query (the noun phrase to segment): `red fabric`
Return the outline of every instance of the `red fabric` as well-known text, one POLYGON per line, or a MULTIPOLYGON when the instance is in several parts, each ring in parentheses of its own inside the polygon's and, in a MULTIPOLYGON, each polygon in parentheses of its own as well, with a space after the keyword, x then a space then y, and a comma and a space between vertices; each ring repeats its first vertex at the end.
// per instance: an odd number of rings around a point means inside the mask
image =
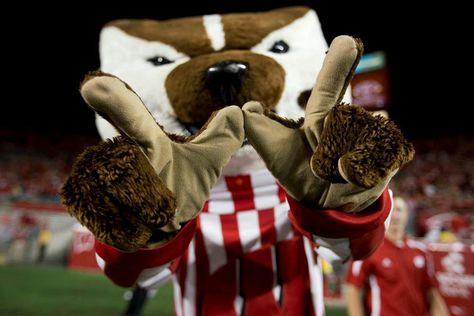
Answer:
POLYGON ((288 196, 288 200, 290 207, 289 217, 294 226, 304 235, 312 240, 312 235, 328 238, 349 238, 350 248, 352 257, 357 260, 365 258, 374 252, 379 246, 383 239, 385 230, 384 223, 390 213, 392 206, 391 198, 387 187, 378 199, 364 211, 356 214, 350 214, 335 210, 318 210, 309 208, 301 204, 288 196))
POLYGON ((296 201, 288 195, 287 197, 290 208, 290 212, 289 217, 293 224, 304 234, 309 233, 328 238, 351 238, 360 237, 370 231, 374 231, 378 227, 383 225, 391 210, 391 200, 388 188, 386 188, 380 197, 370 206, 362 212, 355 214, 351 214, 336 210, 320 210, 310 208, 296 201))
POLYGON ((302 315, 314 315, 313 310, 313 304, 311 300, 310 286, 308 266, 302 236, 290 240, 282 242, 277 245, 277 250, 278 278, 282 285, 282 298, 281 307, 282 315, 289 315, 293 316, 302 315))
POLYGON ((277 239, 276 235, 275 222, 274 209, 265 209, 267 210, 262 210, 258 212, 258 216, 260 232, 262 246, 267 246, 271 245, 275 243, 277 239))
POLYGON ((172 240, 160 248, 146 249, 141 249, 132 253, 123 252, 115 248, 102 243, 96 240, 95 247, 97 253, 106 263, 104 273, 116 284, 123 287, 130 287, 134 285, 139 275, 143 269, 160 266, 169 262, 181 256, 187 248, 193 236, 196 229, 196 218, 186 224, 172 240))
MULTIPOLYGON (((173 260, 175 266, 179 263, 175 285, 181 286, 181 297, 175 298, 176 306, 186 314, 207 315, 234 315, 241 308, 249 313, 267 315, 312 315, 311 286, 315 289, 320 287, 310 277, 308 269, 319 270, 317 266, 308 266, 304 243, 300 231, 310 236, 312 232, 303 230, 305 220, 316 221, 315 226, 328 226, 341 231, 341 238, 354 235, 360 238, 361 242, 367 242, 371 234, 363 230, 373 226, 372 232, 383 225, 385 208, 383 197, 362 215, 357 215, 363 220, 349 219, 355 216, 336 211, 321 211, 306 209, 295 201, 291 201, 293 222, 299 225, 298 231, 288 219, 288 208, 284 190, 276 184, 275 179, 267 172, 260 171, 249 176, 237 176, 225 177, 222 183, 218 183, 209 203, 205 204, 203 212, 197 220, 186 225, 176 237, 162 248, 142 250, 131 254, 121 252, 111 247, 99 244, 96 251, 106 262, 105 273, 117 284, 124 286, 132 286, 141 271, 146 268, 160 266, 173 260), (275 298, 272 290, 275 285, 281 286, 282 300, 275 298), (355 226, 359 234, 354 234, 351 226, 355 226)), ((354 237, 353 243, 358 247, 357 242, 354 237)))
POLYGON ((278 311, 273 294, 271 290, 276 280, 274 280, 274 269, 272 259, 272 248, 264 248, 260 250, 250 253, 244 257, 241 263, 241 288, 242 296, 246 297, 246 301, 244 315, 261 315, 268 314, 273 315, 278 311))
POLYGON ((222 231, 223 238, 228 260, 230 260, 239 256, 242 255, 243 251, 241 243, 237 218, 236 214, 228 214, 220 216, 222 231))
POLYGON ((235 316, 237 315, 234 308, 234 300, 239 293, 237 291, 238 284, 236 279, 237 273, 237 261, 232 261, 214 273, 207 281, 202 295, 203 299, 202 306, 202 311, 201 315, 212 315, 235 316))
POLYGON ((429 258, 423 250, 404 241, 397 245, 385 238, 383 245, 377 249, 373 255, 365 260, 353 263, 349 267, 347 277, 347 282, 355 286, 366 290, 365 305, 370 312, 374 308, 373 303, 380 307, 380 316, 403 315, 424 315, 428 310, 427 292, 430 288, 435 287, 435 280, 430 268, 431 263, 429 258), (375 290, 378 286, 379 291, 375 290))
POLYGON ((231 192, 234 203, 234 208, 235 212, 250 210, 255 208, 253 189, 251 182, 250 176, 246 175, 242 176, 225 177, 227 188, 231 192))
POLYGON ((202 307, 197 309, 196 315, 236 315, 239 305, 235 303, 244 299, 242 315, 259 315, 288 316, 311 315, 312 306, 307 262, 303 242, 303 237, 299 236, 290 240, 283 241, 272 247, 266 247, 244 255, 237 260, 231 261, 211 275, 197 289, 198 297, 202 297, 202 307), (281 288, 281 297, 275 297, 272 290, 278 284, 281 288))
POLYGON ((383 224, 379 226, 374 230, 368 232, 359 237, 350 239, 350 245, 351 255, 353 260, 361 260, 366 258, 375 252, 380 245, 382 244, 385 233, 385 228, 383 224))

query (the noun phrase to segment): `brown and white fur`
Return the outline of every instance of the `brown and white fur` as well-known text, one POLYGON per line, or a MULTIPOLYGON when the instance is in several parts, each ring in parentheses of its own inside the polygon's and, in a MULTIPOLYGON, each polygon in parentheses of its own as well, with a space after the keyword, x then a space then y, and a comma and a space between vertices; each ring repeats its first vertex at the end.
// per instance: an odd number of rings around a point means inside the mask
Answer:
MULTIPOLYGON (((110 22, 102 30, 100 40, 101 71, 113 74, 129 84, 141 98, 154 118, 170 133, 188 135, 203 124, 214 110, 233 104, 241 106, 247 101, 254 100, 262 102, 281 116, 296 119, 304 116, 304 107, 322 64, 327 47, 316 12, 306 7, 291 7, 262 13, 244 13, 181 18, 163 21, 149 20, 119 20, 110 22), (233 62, 231 70, 242 67, 238 82, 222 83, 226 79, 219 76, 213 77, 216 66, 226 65, 233 62)), ((244 174, 264 167, 263 163, 251 146, 246 144, 237 152, 224 170, 224 174, 244 174)), ((118 135, 117 131, 105 120, 97 115, 96 124, 103 139, 118 135)))

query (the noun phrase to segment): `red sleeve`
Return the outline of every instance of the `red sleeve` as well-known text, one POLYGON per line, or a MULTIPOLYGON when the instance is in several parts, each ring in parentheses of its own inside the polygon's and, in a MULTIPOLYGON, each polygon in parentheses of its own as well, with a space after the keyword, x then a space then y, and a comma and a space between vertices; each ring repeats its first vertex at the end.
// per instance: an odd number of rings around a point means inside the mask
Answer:
POLYGON ((351 261, 348 267, 346 278, 346 282, 355 286, 359 288, 362 288, 368 279, 368 277, 371 272, 371 264, 370 259, 365 259, 367 260, 351 261))
POLYGON ((386 188, 380 197, 371 205, 363 211, 356 214, 351 214, 336 210, 322 210, 312 209, 296 201, 287 195, 290 208, 289 218, 293 225, 304 235, 321 245, 318 239, 323 241, 330 248, 332 243, 338 252, 337 254, 343 262, 351 257, 356 260, 366 258, 376 250, 382 242, 385 231, 385 226, 384 224, 390 213, 392 208, 392 201, 388 188, 386 188))
POLYGON ((163 246, 158 248, 149 249, 145 248, 132 253, 123 252, 117 249, 99 242, 95 240, 95 248, 97 255, 101 257, 105 262, 104 271, 108 278, 112 280, 116 285, 124 287, 130 287, 134 285, 142 270, 149 268, 158 267, 168 263, 180 257, 186 250, 196 230, 197 218, 186 224, 173 239, 163 246))

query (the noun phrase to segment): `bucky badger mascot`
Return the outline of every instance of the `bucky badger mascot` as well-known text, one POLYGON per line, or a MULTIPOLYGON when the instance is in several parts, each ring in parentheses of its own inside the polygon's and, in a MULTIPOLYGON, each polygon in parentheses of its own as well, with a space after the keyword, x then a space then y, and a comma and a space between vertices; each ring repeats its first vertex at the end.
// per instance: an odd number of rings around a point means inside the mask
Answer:
POLYGON ((70 213, 95 235, 98 262, 108 277, 120 286, 156 287, 172 278, 176 315, 322 315, 324 311, 319 256, 334 260, 360 259, 372 253, 381 243, 392 203, 387 184, 401 166, 413 158, 413 149, 391 121, 342 102, 363 49, 361 42, 348 36, 336 37, 328 49, 315 11, 304 7, 291 7, 268 12, 201 16, 163 21, 147 20, 120 20, 111 22, 103 28, 100 41, 101 70, 87 75, 80 88, 85 101, 97 114, 97 127, 105 141, 86 150, 78 159, 62 191, 62 198, 70 213))

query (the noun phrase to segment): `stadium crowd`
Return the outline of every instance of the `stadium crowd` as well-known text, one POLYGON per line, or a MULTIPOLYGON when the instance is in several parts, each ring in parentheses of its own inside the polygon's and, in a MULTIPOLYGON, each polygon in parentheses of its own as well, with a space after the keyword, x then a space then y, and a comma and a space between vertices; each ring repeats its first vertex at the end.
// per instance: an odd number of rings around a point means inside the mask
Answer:
POLYGON ((74 136, 65 136, 58 133, 38 134, 25 132, 11 131, 0 131, 0 174, 0 202, 26 201, 59 203, 58 193, 62 184, 71 170, 72 163, 77 155, 87 146, 93 144, 98 141, 92 137, 74 136))
MULTIPOLYGON (((467 226, 474 221, 469 211, 474 209, 474 141, 473 137, 461 136, 438 139, 426 139, 415 141, 416 154, 414 160, 400 171, 392 182, 391 187, 395 194, 404 196, 408 200, 414 217, 414 235, 422 236, 430 229, 424 224, 428 218, 440 213, 453 213, 457 215, 448 228, 458 230, 467 226)), ((17 201, 27 201, 59 203, 58 193, 62 184, 70 171, 72 163, 79 153, 86 147, 98 142, 98 138, 81 136, 66 136, 59 133, 40 134, 12 131, 0 131, 0 196, 0 201, 6 202, 17 201)))
MULTIPOLYGON (((472 213, 474 209, 474 158, 474 141, 473 137, 459 136, 457 137, 447 137, 439 139, 419 140, 415 142, 416 154, 414 160, 400 171, 392 182, 391 187, 395 194, 404 196, 408 201, 415 217, 415 236, 422 236, 430 229, 426 224, 427 219, 438 214, 451 214, 451 216, 442 216, 447 222, 441 224, 459 234, 469 234, 473 233, 472 224, 474 220, 472 213), (466 229, 470 224, 472 229, 466 229)), ((466 235, 466 239, 474 239, 474 236, 466 235)))

